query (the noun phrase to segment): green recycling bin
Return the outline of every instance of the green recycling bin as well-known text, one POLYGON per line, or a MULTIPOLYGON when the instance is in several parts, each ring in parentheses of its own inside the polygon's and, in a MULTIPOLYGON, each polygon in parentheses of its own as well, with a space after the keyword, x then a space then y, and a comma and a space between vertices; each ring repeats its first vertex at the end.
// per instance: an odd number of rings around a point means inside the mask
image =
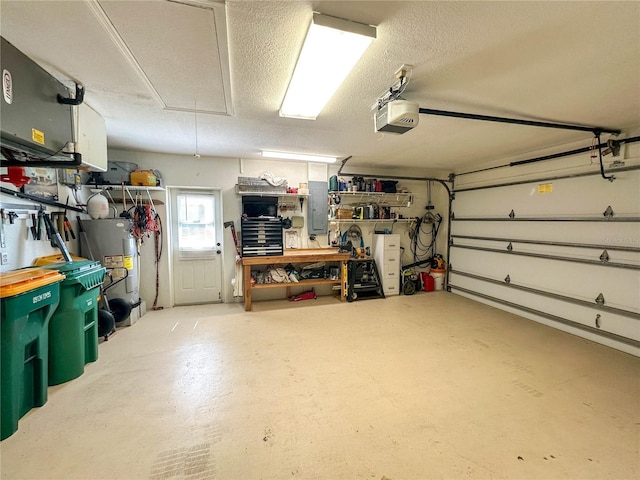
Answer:
POLYGON ((88 363, 96 361, 98 357, 98 301, 101 285, 104 279, 105 269, 99 262, 88 260, 79 260, 70 262, 45 264, 41 268, 58 271, 67 277, 60 283, 60 303, 49 321, 49 347, 48 382, 50 386, 60 384, 75 379, 84 373, 84 366, 88 363))
POLYGON ((0 301, 1 319, 0 332, 1 360, 0 373, 0 441, 10 436, 18 429, 18 420, 32 408, 44 405, 47 400, 48 370, 48 327, 49 321, 59 303, 60 295, 60 282, 66 277, 59 272, 43 269, 21 269, 0 274, 0 301))

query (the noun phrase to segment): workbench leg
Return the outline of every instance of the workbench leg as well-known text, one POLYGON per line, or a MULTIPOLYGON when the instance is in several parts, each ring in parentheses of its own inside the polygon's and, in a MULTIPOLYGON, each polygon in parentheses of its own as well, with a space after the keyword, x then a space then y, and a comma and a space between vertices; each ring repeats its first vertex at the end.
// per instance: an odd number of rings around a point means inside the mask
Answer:
POLYGON ((251 266, 246 264, 243 268, 243 282, 244 286, 243 290, 244 298, 244 303, 245 311, 251 311, 252 306, 251 303, 251 266))

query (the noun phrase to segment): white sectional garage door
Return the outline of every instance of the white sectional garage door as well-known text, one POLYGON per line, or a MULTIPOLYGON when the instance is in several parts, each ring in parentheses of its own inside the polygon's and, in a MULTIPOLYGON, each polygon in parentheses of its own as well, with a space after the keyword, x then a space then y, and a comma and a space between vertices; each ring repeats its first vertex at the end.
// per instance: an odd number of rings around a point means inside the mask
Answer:
POLYGON ((479 187, 456 187, 451 232, 449 290, 525 317, 640 356, 640 172, 636 170, 616 172, 616 180, 610 183, 597 174, 561 175, 533 180, 486 181, 479 187))

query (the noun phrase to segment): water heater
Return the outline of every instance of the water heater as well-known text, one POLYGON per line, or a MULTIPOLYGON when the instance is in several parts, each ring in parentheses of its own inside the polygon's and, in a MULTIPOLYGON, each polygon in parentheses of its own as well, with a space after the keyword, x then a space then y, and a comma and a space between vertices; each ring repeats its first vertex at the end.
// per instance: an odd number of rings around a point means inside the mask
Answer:
POLYGON ((131 220, 124 218, 109 218, 96 220, 80 220, 83 232, 80 236, 80 254, 84 257, 99 261, 108 271, 114 280, 127 277, 122 281, 106 291, 108 299, 117 298, 122 298, 133 306, 137 306, 140 302, 139 291, 139 274, 138 255, 136 245, 136 241, 130 232, 131 220))

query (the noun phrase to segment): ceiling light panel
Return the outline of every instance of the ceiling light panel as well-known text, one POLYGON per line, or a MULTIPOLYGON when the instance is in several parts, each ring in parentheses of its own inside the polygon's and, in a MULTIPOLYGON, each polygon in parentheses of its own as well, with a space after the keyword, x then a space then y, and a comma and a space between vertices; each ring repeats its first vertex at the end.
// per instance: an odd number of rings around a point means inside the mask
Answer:
POLYGON ((267 158, 290 160, 295 160, 312 162, 329 163, 334 163, 337 161, 337 157, 333 157, 327 156, 306 154, 294 153, 287 152, 267 151, 261 151, 262 157, 267 158))
POLYGON ((372 42, 376 37, 376 28, 371 26, 321 14, 314 13, 312 22, 310 26, 280 111, 280 116, 313 120, 317 117, 372 42))

